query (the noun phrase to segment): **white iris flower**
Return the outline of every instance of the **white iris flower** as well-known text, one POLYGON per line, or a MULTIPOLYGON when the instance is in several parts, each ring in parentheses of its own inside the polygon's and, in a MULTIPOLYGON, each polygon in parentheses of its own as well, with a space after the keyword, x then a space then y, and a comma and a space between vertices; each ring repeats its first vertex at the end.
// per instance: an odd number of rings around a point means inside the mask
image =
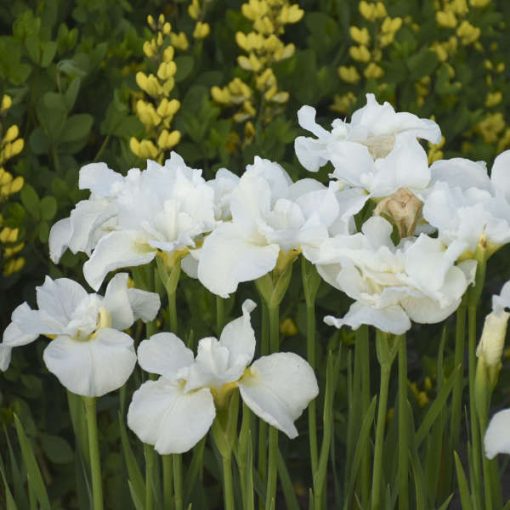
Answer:
POLYGON ((178 337, 171 333, 160 333, 141 343, 138 350, 139 363, 145 371, 161 375, 158 380, 145 382, 134 394, 128 413, 128 425, 143 442, 153 445, 160 454, 182 453, 192 448, 208 431, 216 417, 216 406, 224 406, 230 392, 238 388, 244 402, 258 416, 293 439, 298 433, 294 423, 309 403, 319 393, 315 373, 306 361, 294 353, 277 353, 262 357, 252 363, 256 342, 249 315, 256 305, 248 299, 243 305, 243 315, 225 326, 219 340, 211 337, 200 340, 196 358, 178 337))
POLYGON ((52 339, 46 348, 43 357, 48 370, 53 373, 66 388, 80 396, 97 397, 121 387, 133 371, 136 361, 132 338, 121 330, 128 328, 138 319, 145 321, 153 320, 160 307, 160 300, 157 294, 136 289, 128 288, 128 274, 116 274, 109 283, 104 296, 88 294, 84 288, 72 280, 64 278, 53 280, 47 276, 43 285, 36 288, 38 310, 32 310, 26 302, 17 307, 12 314, 12 321, 5 330, 0 348, 0 368, 5 371, 8 367, 12 348, 28 344, 43 335, 52 339))

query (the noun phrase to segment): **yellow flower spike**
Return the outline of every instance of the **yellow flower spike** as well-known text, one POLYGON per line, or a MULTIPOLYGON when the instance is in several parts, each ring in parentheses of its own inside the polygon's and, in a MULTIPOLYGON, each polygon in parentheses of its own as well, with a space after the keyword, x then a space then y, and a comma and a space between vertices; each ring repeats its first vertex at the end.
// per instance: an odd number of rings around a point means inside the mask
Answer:
POLYGON ((161 121, 161 118, 156 112, 153 105, 142 100, 138 100, 136 104, 136 112, 137 116, 143 124, 150 127, 159 125, 161 121))
POLYGON ((167 80, 175 75, 177 68, 175 62, 171 61, 169 62, 163 62, 159 65, 157 73, 157 77, 161 80, 167 80))
POLYGON ((24 147, 24 140, 20 138, 11 143, 6 144, 4 149, 5 153, 5 160, 10 159, 21 153, 24 147))
POLYGON ((168 79, 163 83, 163 84, 161 88, 161 94, 165 96, 168 96, 173 89, 175 85, 175 81, 173 77, 168 79))
POLYGON ((163 98, 156 111, 159 116, 163 118, 172 118, 179 109, 181 105, 180 101, 174 99, 170 100, 163 98))
POLYGON ((22 188, 24 184, 24 178, 20 176, 19 176, 12 180, 12 181, 10 185, 10 194, 16 193, 19 192, 22 188))
POLYGON ((496 106, 501 103, 501 102, 503 98, 502 94, 499 90, 494 92, 489 92, 486 97, 485 104, 486 107, 489 108, 496 106))
POLYGON ((365 46, 354 46, 349 49, 349 53, 351 57, 352 58, 357 61, 362 62, 368 62, 370 59, 370 53, 367 47, 365 46))
POLYGON ((287 318, 280 322, 280 333, 284 336, 295 336, 299 331, 293 319, 291 318, 287 318))
POLYGON ((470 5, 473 7, 478 8, 482 8, 490 4, 491 0, 470 0, 470 5))
POLYGON ((162 59, 164 63, 169 63, 173 61, 175 54, 174 48, 171 46, 167 46, 164 50, 162 54, 162 59))
POLYGON ((505 121, 502 112, 497 112, 493 114, 490 114, 476 125, 475 129, 482 137, 486 143, 496 143, 498 140, 499 134, 504 130, 505 126, 505 121))
POLYGON ((143 45, 143 49, 144 55, 148 57, 149 58, 151 58, 155 56, 155 52, 152 45, 150 41, 145 41, 143 45))
POLYGON ((198 22, 195 27, 193 34, 194 39, 203 39, 207 37, 210 33, 210 26, 208 23, 204 22, 198 22))
POLYGON ((171 33, 172 27, 170 23, 169 22, 165 22, 162 28, 162 31, 164 35, 168 35, 171 33))
POLYGON ((177 34, 175 33, 171 33, 170 35, 170 39, 172 46, 182 51, 186 51, 189 47, 189 43, 186 34, 183 32, 181 32, 177 34))
POLYGON ((12 259, 8 261, 4 267, 3 272, 4 276, 8 277, 17 272, 18 272, 24 267, 25 263, 25 258, 21 257, 17 259, 12 259))
POLYGON ((231 96, 227 88, 221 88, 217 86, 213 86, 211 89, 211 95, 214 101, 221 104, 226 104, 224 105, 230 104, 231 100, 231 96))
POLYGON ((334 96, 334 103, 330 107, 331 110, 341 114, 345 114, 349 113, 352 107, 356 101, 356 97, 353 92, 349 92, 341 96, 337 95, 334 96))
POLYGON ((3 142, 7 143, 10 142, 14 141, 19 135, 19 129, 17 125, 11 125, 7 130, 3 138, 3 142))
POLYGON ((373 62, 370 62, 366 68, 365 67, 364 73, 363 73, 366 79, 377 79, 381 78, 384 74, 384 71, 380 66, 373 62))
POLYGON ((253 24, 253 28, 262 34, 268 36, 277 32, 274 24, 268 17, 264 17, 256 20, 253 24))
POLYGON ((8 110, 12 105, 12 100, 10 96, 6 94, 2 96, 2 99, 0 105, 0 113, 2 113, 8 110))
POLYGON ((347 83, 354 84, 358 83, 361 78, 357 69, 353 66, 340 66, 338 69, 338 74, 341 80, 347 83))
POLYGON ((383 18, 387 16, 387 11, 385 6, 383 2, 379 2, 375 5, 374 16, 377 18, 383 18))
POLYGON ((457 25, 457 19, 452 10, 447 12, 443 11, 437 11, 436 14, 436 21, 438 25, 444 28, 455 28, 457 25))
POLYGON ((349 30, 350 36, 352 40, 360 45, 368 46, 370 42, 370 36, 367 28, 363 27, 364 28, 359 28, 355 26, 351 26, 349 30))
POLYGON ((25 245, 22 241, 21 243, 11 247, 6 247, 4 251, 4 258, 8 258, 12 257, 22 251, 25 245))
POLYGON ((460 38, 463 45, 467 45, 472 44, 478 40, 480 36, 481 32, 479 28, 474 26, 466 20, 463 20, 457 30, 457 36, 460 38))
POLYGON ((15 228, 16 229, 12 229, 8 227, 4 227, 0 232, 0 242, 4 244, 7 243, 13 243, 17 241, 18 239, 19 229, 15 228))
POLYGON ((300 8, 296 3, 291 5, 285 5, 284 7, 285 17, 285 21, 282 20, 282 16, 280 16, 281 22, 285 24, 293 24, 299 22, 303 18, 304 14, 304 10, 300 8))
POLYGON ((242 55, 238 57, 238 63, 240 66, 242 68, 249 71, 258 72, 262 67, 260 60, 251 52, 248 57, 242 55))
POLYGON ((263 47, 264 43, 264 39, 261 35, 254 32, 251 32, 247 34, 243 32, 237 32, 235 38, 236 38, 236 42, 240 48, 247 52, 255 50, 259 50, 263 47))
POLYGON ((161 133, 159 137, 157 142, 159 148, 165 150, 169 150, 176 146, 179 142, 181 138, 181 134, 179 131, 175 130, 169 133, 165 128, 161 133))
POLYGON ((453 11, 462 16, 466 15, 469 9, 466 0, 453 0, 451 6, 453 10, 453 11))
POLYGON ((374 4, 370 4, 366 1, 362 0, 363 1, 359 2, 358 8, 360 13, 365 19, 369 21, 373 21, 375 19, 375 15, 376 7, 374 4))
POLYGON ((268 5, 265 1, 261 0, 249 0, 249 2, 242 5, 241 10, 243 16, 250 20, 254 21, 261 18, 266 15, 269 9, 268 5))
POLYGON ((272 96, 270 100, 275 103, 279 104, 283 104, 289 101, 289 93, 287 92, 281 91, 276 93, 272 96))
POLYGON ((188 7, 188 13, 191 18, 195 20, 199 19, 200 13, 200 5, 198 0, 192 0, 191 4, 188 7))

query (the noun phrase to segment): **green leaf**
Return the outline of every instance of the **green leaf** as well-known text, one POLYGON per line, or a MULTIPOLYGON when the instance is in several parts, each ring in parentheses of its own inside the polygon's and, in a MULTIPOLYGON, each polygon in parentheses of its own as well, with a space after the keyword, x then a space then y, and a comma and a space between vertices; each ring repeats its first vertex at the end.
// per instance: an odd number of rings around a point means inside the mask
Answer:
POLYGON ((57 203, 56 199, 52 196, 45 196, 40 202, 39 206, 40 208, 40 215, 43 220, 49 221, 53 219, 56 214, 57 210, 57 203))
POLYGON ((34 492, 40 505, 42 510, 51 510, 51 507, 44 481, 38 466, 33 449, 26 435, 23 427, 16 414, 14 414, 14 420, 18 439, 21 449, 29 486, 34 492))
POLYGON ((25 184, 20 192, 20 196, 22 203, 26 209, 33 218, 38 219, 39 217, 39 198, 36 192, 32 186, 28 184, 25 184))
POLYGON ((194 65, 194 61, 193 57, 189 56, 179 56, 175 58, 176 69, 177 68, 175 76, 175 81, 178 83, 186 79, 191 73, 193 69, 194 65))
POLYGON ((66 464, 73 461, 74 455, 69 443, 64 439, 54 435, 43 434, 41 437, 41 444, 44 451, 50 460, 52 462, 56 464, 66 464))
POLYGON ((48 137, 44 131, 41 127, 36 127, 30 135, 29 140, 29 144, 32 151, 37 155, 47 154, 50 149, 50 142, 48 137))
POLYGON ((459 375, 460 367, 457 367, 443 385, 436 398, 428 410, 416 434, 416 447, 418 448, 423 440, 425 439, 436 419, 444 409, 444 407, 453 387, 455 380, 459 375))
POLYGON ((57 43, 54 41, 49 41, 42 44, 40 49, 41 51, 39 63, 41 67, 45 68, 49 66, 53 60, 55 56, 57 49, 57 43))
POLYGON ((137 508, 139 503, 145 501, 145 485, 144 478, 141 473, 138 463, 131 447, 127 433, 124 418, 119 414, 119 428, 121 440, 123 456, 128 472, 129 481, 128 481, 133 502, 137 508))
POLYGON ((473 510, 473 508, 469 491, 469 487, 467 481, 463 467, 457 452, 454 452, 455 463, 457 476, 460 495, 462 508, 464 510, 473 510))
POLYGON ((68 111, 71 111, 76 101, 78 93, 80 89, 81 82, 80 78, 74 78, 69 85, 64 95, 65 104, 68 111))
POLYGON ((79 142, 87 138, 92 127, 93 121, 93 117, 88 114, 76 114, 71 116, 66 120, 63 132, 60 138, 59 143, 79 142))

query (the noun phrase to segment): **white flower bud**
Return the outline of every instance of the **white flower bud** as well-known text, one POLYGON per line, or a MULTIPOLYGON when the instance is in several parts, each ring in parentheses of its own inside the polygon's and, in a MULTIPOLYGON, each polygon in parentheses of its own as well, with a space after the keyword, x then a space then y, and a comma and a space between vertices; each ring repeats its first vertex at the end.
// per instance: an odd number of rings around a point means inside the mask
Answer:
POLYGON ((508 320, 510 316, 510 314, 504 311, 492 312, 486 317, 480 341, 478 345, 476 353, 479 358, 483 358, 485 364, 489 367, 495 367, 500 365, 504 346, 508 320))

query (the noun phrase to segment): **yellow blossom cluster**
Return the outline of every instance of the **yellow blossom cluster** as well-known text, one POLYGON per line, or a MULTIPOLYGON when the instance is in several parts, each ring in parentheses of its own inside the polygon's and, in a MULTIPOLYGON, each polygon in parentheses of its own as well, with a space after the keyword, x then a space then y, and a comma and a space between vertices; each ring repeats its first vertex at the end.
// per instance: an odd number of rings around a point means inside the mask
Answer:
POLYGON ((252 29, 249 33, 240 32, 236 33, 236 43, 245 54, 238 56, 238 63, 240 67, 251 74, 251 79, 249 83, 244 82, 240 78, 236 78, 227 85, 221 88, 216 86, 211 89, 211 94, 214 101, 225 107, 233 107, 237 110, 233 115, 234 122, 246 122, 245 129, 245 139, 249 140, 249 136, 255 133, 255 129, 251 119, 255 117, 258 113, 262 122, 267 123, 273 118, 276 112, 275 107, 288 102, 289 93, 280 90, 273 69, 275 63, 291 57, 295 52, 295 46, 291 44, 285 44, 281 38, 285 31, 285 26, 299 22, 303 18, 304 11, 296 4, 290 4, 288 0, 250 0, 242 6, 242 15, 252 22, 252 29), (260 105, 260 111, 256 112, 255 103, 260 105))
POLYGON ((206 38, 210 33, 210 25, 204 21, 206 9, 206 0, 201 1, 199 0, 192 0, 191 4, 188 7, 188 13, 191 18, 196 22, 193 33, 193 37, 198 40, 206 38))
MULTIPOLYGON (((393 43, 396 35, 403 25, 404 20, 400 17, 392 17, 388 15, 384 2, 380 1, 371 2, 363 0, 357 5, 361 16, 360 26, 354 25, 350 27, 349 34, 353 44, 349 49, 349 56, 354 63, 340 66, 337 71, 340 78, 345 84, 356 85, 363 77, 367 80, 380 80, 384 75, 384 70, 381 64, 385 49, 393 43)), ((347 113, 352 106, 350 92, 343 96, 335 96, 334 103, 330 108, 341 113, 347 113)))
MULTIPOLYGON (((136 83, 143 93, 142 97, 137 100, 134 108, 137 116, 145 127, 146 137, 140 140, 134 137, 130 138, 130 148, 135 155, 143 159, 151 159, 162 162, 165 154, 179 143, 181 136, 180 131, 171 129, 173 119, 180 107, 180 102, 176 99, 168 99, 175 85, 175 76, 177 69, 174 59, 174 46, 171 40, 175 39, 170 22, 166 21, 164 16, 160 15, 156 22, 152 16, 148 16, 147 22, 153 33, 153 37, 145 42, 143 48, 144 54, 151 62, 154 72, 149 74, 139 71, 136 75, 136 83)), ((180 47, 188 47, 187 39, 183 39, 179 33, 176 37, 181 39, 180 47)))
POLYGON ((430 403, 430 399, 429 395, 433 388, 432 378, 426 376, 421 387, 416 383, 410 383, 409 386, 411 393, 414 397, 419 407, 426 407, 430 403))
MULTIPOLYGON (((7 202, 10 196, 18 192, 23 188, 24 181, 22 176, 14 177, 5 167, 7 162, 22 152, 24 145, 24 141, 19 135, 19 130, 18 126, 14 124, 4 130, 2 124, 0 126, 0 204, 7 202)), ((18 228, 11 228, 5 225, 4 218, 0 214, 0 247, 2 266, 2 272, 4 276, 9 276, 16 272, 20 271, 25 265, 25 258, 17 255, 24 249, 24 244, 19 238, 20 233, 18 228)), ((0 118, 3 118, 11 107, 12 101, 10 96, 4 95, 0 102, 0 118)))
POLYGON ((446 137, 442 136, 440 142, 437 144, 433 144, 429 143, 428 158, 429 164, 432 164, 433 162, 444 158, 443 148, 445 144, 445 138, 446 137))

